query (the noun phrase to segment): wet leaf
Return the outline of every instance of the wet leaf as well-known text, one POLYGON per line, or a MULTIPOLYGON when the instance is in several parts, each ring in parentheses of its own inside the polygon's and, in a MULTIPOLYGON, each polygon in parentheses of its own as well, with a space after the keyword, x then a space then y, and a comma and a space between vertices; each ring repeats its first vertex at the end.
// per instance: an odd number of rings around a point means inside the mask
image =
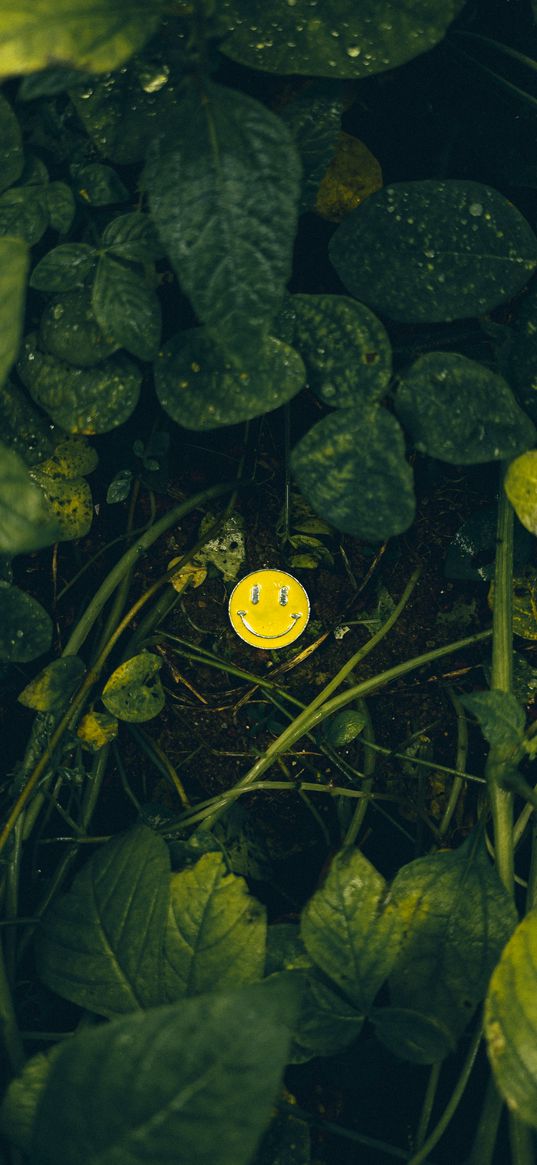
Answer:
POLYGON ((61 360, 79 367, 90 367, 99 363, 114 352, 120 345, 108 327, 104 332, 98 323, 92 307, 92 300, 89 288, 68 293, 61 298, 53 300, 45 309, 40 321, 39 340, 41 345, 47 352, 61 360))
POLYGON ((419 358, 400 379, 395 402, 397 415, 410 434, 418 450, 452 464, 474 464, 510 458, 535 443, 537 434, 533 423, 519 407, 506 381, 476 361, 454 353, 432 352, 419 358))
POLYGON ((17 369, 23 382, 28 388, 35 402, 47 411, 53 420, 67 431, 87 435, 106 432, 127 420, 137 404, 142 377, 139 368, 127 357, 122 354, 112 356, 92 368, 75 368, 38 349, 35 334, 30 334, 25 341, 17 369))
POLYGON ((165 702, 164 694, 158 673, 162 665, 162 660, 148 651, 144 651, 117 667, 105 685, 101 698, 108 711, 121 720, 137 723, 152 719, 161 712, 165 702))
POLYGON ((172 875, 164 958, 164 975, 166 998, 170 1003, 185 996, 230 989, 263 979, 266 939, 266 911, 250 894, 244 879, 228 873, 222 855, 218 853, 209 853, 202 856, 195 865, 172 875))
POLYGON ((388 336, 382 323, 367 307, 345 296, 331 295, 293 295, 288 302, 287 311, 292 314, 294 324, 291 342, 304 361, 309 386, 327 405, 341 407, 356 405, 381 398, 386 392, 391 374, 391 348, 388 336))
POLYGON ((508 498, 523 526, 533 534, 537 535, 537 450, 531 450, 524 453, 509 464, 504 480, 504 487, 508 498))
POLYGON ((253 357, 232 363, 220 348, 213 344, 202 328, 180 332, 170 340, 155 362, 155 387, 162 407, 178 423, 189 429, 204 430, 237 423, 273 410, 293 397, 304 386, 305 372, 301 358, 291 347, 272 337, 267 337, 253 357))
POLYGON ((440 5, 433 0, 364 0, 358 5, 352 0, 310 0, 306 17, 302 6, 294 0, 272 0, 269 7, 261 0, 220 0, 218 11, 224 27, 232 31, 220 47, 224 53, 243 65, 268 72, 359 78, 394 68, 430 49, 441 40, 450 24, 463 6, 463 0, 446 0, 440 5))
POLYGON ((117 71, 81 79, 73 77, 69 83, 69 97, 91 140, 101 155, 120 165, 127 165, 143 161, 150 144, 174 114, 176 101, 175 86, 169 75, 169 69, 166 64, 161 71, 163 82, 160 89, 149 92, 143 88, 143 82, 139 72, 139 61, 135 58, 117 71))
POLYGON ((0 444, 0 552, 12 555, 30 552, 51 544, 58 538, 59 530, 56 521, 52 520, 41 492, 31 479, 24 463, 14 451, 0 444))
POLYGON ((91 488, 83 477, 71 477, 67 479, 59 476, 51 478, 40 466, 30 470, 30 476, 41 491, 49 509, 51 520, 56 520, 59 531, 57 541, 70 541, 85 537, 90 530, 93 518, 93 502, 91 488))
POLYGON ((117 473, 109 484, 106 496, 106 500, 108 504, 116 504, 125 500, 129 495, 133 479, 133 474, 131 469, 123 469, 117 473))
POLYGON ((0 144, 1 142, 0 192, 5 190, 20 178, 23 169, 24 159, 21 131, 18 119, 9 103, 3 94, 0 94, 0 144))
POLYGON ((278 111, 280 116, 290 129, 298 149, 303 168, 301 211, 311 210, 315 203, 320 182, 334 153, 344 106, 342 85, 338 82, 309 81, 305 90, 278 111))
POLYGON ((54 712, 63 711, 80 682, 85 672, 85 666, 82 660, 76 656, 67 656, 53 661, 44 668, 23 690, 18 697, 18 701, 25 706, 36 709, 41 712, 54 712))
POLYGON ((498 1089, 512 1112, 533 1127, 537 1127, 537 913, 535 908, 520 922, 506 946, 492 975, 485 1005, 485 1031, 489 1055, 498 1089))
POLYGON ((138 0, 125 0, 120 10, 112 0, 0 0, 0 76, 8 77, 14 74, 31 73, 49 65, 62 63, 97 72, 115 68, 141 47, 157 28, 160 13, 150 11, 138 0))
POLYGON ((102 236, 102 245, 108 249, 111 254, 124 260, 139 262, 149 262, 163 257, 164 250, 158 236, 155 225, 148 215, 139 212, 126 214, 116 218, 106 226, 102 236))
POLYGON ((311 959, 362 1015, 367 1013, 378 991, 391 971, 397 957, 402 937, 402 928, 398 914, 387 897, 387 888, 383 878, 357 849, 347 847, 335 856, 324 884, 312 897, 302 913, 301 938, 311 959))
POLYGON ((48 252, 36 265, 32 272, 30 279, 30 286, 40 291, 53 292, 67 292, 76 290, 83 286, 95 270, 96 262, 96 252, 94 248, 84 243, 68 243, 62 244, 48 252))
POLYGON ((177 116, 166 137, 154 145, 145 174, 151 212, 181 286, 192 302, 196 314, 217 342, 238 356, 252 352, 266 334, 280 305, 290 271, 300 192, 300 165, 295 145, 285 124, 256 100, 243 93, 208 82, 202 94, 192 90, 178 105, 177 116))
POLYGON ((382 541, 406 529, 413 520, 415 506, 412 471, 406 460, 403 434, 395 418, 383 409, 364 409, 355 407, 337 410, 313 426, 292 451, 291 464, 299 487, 314 510, 338 529, 368 541, 382 541))
POLYGON ((322 217, 329 221, 339 223, 367 197, 382 187, 382 171, 379 163, 363 142, 344 132, 339 132, 335 153, 319 186, 315 203, 315 211, 322 217))
POLYGON ((43 918, 37 945, 38 968, 42 980, 57 994, 100 1015, 110 1016, 154 1006, 162 1001, 162 944, 167 908, 170 866, 167 848, 163 840, 145 826, 136 826, 98 849, 77 875, 69 892, 58 896, 43 918))
POLYGON ((93 711, 83 716, 77 728, 77 736, 83 746, 87 751, 96 752, 111 742, 118 735, 119 724, 117 718, 106 712, 97 712, 93 711))
POLYGON ((3 384, 18 353, 23 322, 27 275, 29 263, 28 249, 24 241, 18 238, 0 238, 0 384, 3 384))
POLYGON ((110 167, 97 162, 81 166, 72 167, 73 178, 76 191, 81 201, 92 206, 105 206, 125 201, 129 198, 129 193, 126 187, 115 171, 110 167))
POLYGON ((51 618, 39 602, 16 587, 0 581, 0 659, 10 662, 23 663, 31 661, 49 650, 53 630, 51 618))
POLYGON ((440 322, 484 314, 513 296, 523 287, 537 267, 537 238, 519 211, 496 190, 477 182, 453 180, 443 181, 428 180, 391 185, 371 196, 338 227, 330 243, 330 257, 340 278, 351 294, 395 320, 406 322, 440 322))
POLYGON ((103 331, 112 336, 118 344, 143 360, 152 360, 156 355, 159 347, 161 334, 161 312, 159 300, 153 288, 149 286, 142 272, 136 271, 110 256, 104 255, 99 262, 92 294, 92 305, 97 320, 103 331))
POLYGON ((35 409, 25 390, 9 381, 0 388, 0 431, 4 444, 18 454, 28 466, 34 465, 48 457, 52 452, 54 444, 48 423, 43 415, 35 409))

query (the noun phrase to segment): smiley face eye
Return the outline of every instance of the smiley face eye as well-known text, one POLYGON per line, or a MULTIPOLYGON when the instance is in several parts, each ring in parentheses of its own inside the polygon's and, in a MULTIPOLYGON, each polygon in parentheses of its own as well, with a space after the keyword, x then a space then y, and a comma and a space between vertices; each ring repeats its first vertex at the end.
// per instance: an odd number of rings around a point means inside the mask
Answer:
POLYGON ((279 594, 279 601, 280 605, 284 606, 288 603, 288 598, 289 586, 281 586, 279 594))
POLYGON ((252 587, 251 594, 251 602, 255 605, 259 603, 260 593, 260 586, 256 584, 252 587))

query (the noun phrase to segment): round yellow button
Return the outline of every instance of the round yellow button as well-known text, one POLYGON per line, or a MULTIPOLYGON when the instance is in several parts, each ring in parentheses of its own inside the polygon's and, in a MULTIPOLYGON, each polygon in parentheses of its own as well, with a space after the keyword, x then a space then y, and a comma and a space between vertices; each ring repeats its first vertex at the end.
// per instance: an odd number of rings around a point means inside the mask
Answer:
POLYGON ((229 618, 235 631, 244 642, 264 650, 286 647, 292 643, 302 634, 309 620, 310 608, 308 596, 302 584, 291 575, 281 570, 263 569, 249 573, 235 586, 229 601, 229 618))

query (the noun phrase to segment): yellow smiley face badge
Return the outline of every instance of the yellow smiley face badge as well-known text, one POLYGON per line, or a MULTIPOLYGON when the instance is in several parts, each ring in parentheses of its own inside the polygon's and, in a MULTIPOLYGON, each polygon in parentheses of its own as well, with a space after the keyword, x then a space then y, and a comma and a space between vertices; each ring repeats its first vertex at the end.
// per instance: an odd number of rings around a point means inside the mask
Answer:
POLYGON ((291 644, 302 634, 309 620, 310 608, 308 596, 300 582, 291 575, 281 570, 262 569, 248 574, 235 586, 229 601, 229 618, 235 631, 243 641, 255 647, 266 650, 285 647, 291 644))

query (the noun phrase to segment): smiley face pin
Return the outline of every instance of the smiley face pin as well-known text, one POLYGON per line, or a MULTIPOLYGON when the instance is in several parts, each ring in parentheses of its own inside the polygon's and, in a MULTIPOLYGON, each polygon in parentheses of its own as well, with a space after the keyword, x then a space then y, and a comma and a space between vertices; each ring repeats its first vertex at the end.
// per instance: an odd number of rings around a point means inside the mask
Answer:
POLYGON ((229 618, 234 629, 241 639, 250 645, 264 650, 282 648, 291 644, 302 634, 309 620, 310 608, 308 596, 302 584, 291 575, 281 570, 261 569, 245 576, 233 589, 229 602, 229 618))

